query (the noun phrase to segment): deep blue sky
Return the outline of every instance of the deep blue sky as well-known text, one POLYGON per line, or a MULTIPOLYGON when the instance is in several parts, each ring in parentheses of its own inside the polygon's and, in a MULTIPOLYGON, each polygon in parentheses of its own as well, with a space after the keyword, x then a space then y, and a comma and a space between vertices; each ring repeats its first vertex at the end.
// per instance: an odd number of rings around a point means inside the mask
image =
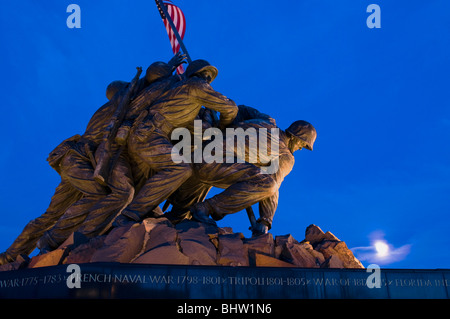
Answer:
MULTIPOLYGON (((273 116, 283 130, 296 119, 308 120, 317 128, 318 138, 313 153, 305 150, 295 153, 296 165, 281 187, 279 206, 271 233, 278 235, 290 233, 299 240, 303 240, 305 228, 312 223, 332 232, 351 248, 360 247, 358 252, 368 252, 375 237, 383 238, 398 255, 381 265, 393 268, 450 268, 449 240, 450 184, 450 104, 449 98, 450 50, 450 2, 446 0, 369 0, 287 0, 282 2, 249 0, 243 1, 175 0, 185 13, 187 21, 185 43, 193 59, 205 58, 219 69, 219 74, 212 87, 239 103, 255 107, 273 116), (381 29, 368 29, 366 8, 371 2, 381 6, 381 29)), ((170 44, 153 0, 8 1, 2 4, 0 13, 1 75, 0 85, 3 135, 0 162, 3 171, 0 186, 0 252, 8 247, 28 221, 44 213, 60 177, 46 162, 47 154, 63 140, 77 133, 82 133, 92 114, 106 102, 105 89, 108 83, 115 79, 132 80, 136 66, 146 67, 156 60, 168 61, 171 56, 170 44), (81 6, 81 29, 68 29, 66 8, 71 2, 81 6)), ((226 218, 219 223, 250 236, 246 214, 242 212, 226 218)), ((378 260, 368 257, 364 265, 378 260)))

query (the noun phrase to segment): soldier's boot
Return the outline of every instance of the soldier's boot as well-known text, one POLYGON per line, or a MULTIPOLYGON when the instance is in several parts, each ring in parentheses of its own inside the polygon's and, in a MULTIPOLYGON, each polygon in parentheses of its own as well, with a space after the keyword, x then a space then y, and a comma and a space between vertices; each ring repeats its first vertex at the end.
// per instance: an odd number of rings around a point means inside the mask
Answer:
POLYGON ((136 223, 137 221, 123 214, 119 214, 115 219, 112 224, 112 227, 120 227, 125 226, 132 223, 136 223))
POLYGON ((56 242, 54 240, 50 234, 49 231, 46 231, 37 242, 36 246, 40 251, 38 255, 42 255, 52 251, 58 248, 59 244, 56 242))
POLYGON ((269 227, 263 223, 259 222, 257 222, 257 223, 249 228, 252 232, 252 237, 255 237, 266 234, 268 233, 269 227))
POLYGON ((124 211, 117 216, 114 220, 112 224, 112 227, 120 227, 128 225, 128 224, 141 222, 143 219, 148 218, 157 218, 163 216, 163 212, 159 206, 156 206, 155 208, 145 215, 140 216, 136 215, 131 215, 133 214, 127 215, 127 211, 124 211))
POLYGON ((13 258, 6 253, 8 252, 2 252, 4 253, 0 253, 0 265, 4 265, 9 263, 14 262, 14 258, 13 258))
POLYGON ((213 219, 209 218, 210 214, 210 211, 207 206, 209 205, 204 202, 199 202, 201 203, 197 203, 190 208, 190 212, 192 213, 192 218, 197 221, 208 224, 212 225, 217 226, 216 222, 213 219))

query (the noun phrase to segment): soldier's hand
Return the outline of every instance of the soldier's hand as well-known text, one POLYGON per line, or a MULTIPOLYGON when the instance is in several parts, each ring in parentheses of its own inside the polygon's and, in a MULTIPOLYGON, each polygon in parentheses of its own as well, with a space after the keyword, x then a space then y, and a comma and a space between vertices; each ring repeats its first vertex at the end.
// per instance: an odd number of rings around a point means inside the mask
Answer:
POLYGON ((185 63, 187 63, 186 58, 187 60, 187 58, 186 54, 181 54, 183 53, 179 52, 167 63, 170 65, 174 68, 177 68, 180 64, 185 63))

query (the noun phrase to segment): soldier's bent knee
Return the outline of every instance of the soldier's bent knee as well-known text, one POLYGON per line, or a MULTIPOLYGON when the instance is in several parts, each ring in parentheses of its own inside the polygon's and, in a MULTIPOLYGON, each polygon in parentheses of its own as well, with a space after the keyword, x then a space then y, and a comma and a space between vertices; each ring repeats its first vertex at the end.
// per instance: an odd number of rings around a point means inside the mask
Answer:
POLYGON ((279 188, 279 186, 275 179, 270 175, 266 174, 261 174, 257 176, 259 177, 254 181, 257 183, 261 190, 265 190, 263 191, 268 195, 266 196, 270 196, 276 193, 279 188))

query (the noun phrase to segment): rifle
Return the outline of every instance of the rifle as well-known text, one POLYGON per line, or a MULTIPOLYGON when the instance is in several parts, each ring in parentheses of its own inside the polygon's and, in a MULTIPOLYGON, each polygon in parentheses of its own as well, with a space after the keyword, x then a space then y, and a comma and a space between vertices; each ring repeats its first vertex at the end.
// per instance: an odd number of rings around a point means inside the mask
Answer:
POLYGON ((133 96, 137 83, 142 72, 142 68, 137 66, 137 73, 129 85, 120 91, 118 95, 122 97, 107 127, 106 127, 103 139, 96 151, 96 153, 98 160, 94 173, 94 179, 99 183, 106 186, 107 184, 112 162, 112 146, 115 141, 116 134, 127 112, 131 97, 133 96))
POLYGON ((246 210, 249 220, 251 224, 250 230, 255 226, 256 226, 257 221, 254 213, 253 210, 252 206, 250 206, 246 208, 246 210))

